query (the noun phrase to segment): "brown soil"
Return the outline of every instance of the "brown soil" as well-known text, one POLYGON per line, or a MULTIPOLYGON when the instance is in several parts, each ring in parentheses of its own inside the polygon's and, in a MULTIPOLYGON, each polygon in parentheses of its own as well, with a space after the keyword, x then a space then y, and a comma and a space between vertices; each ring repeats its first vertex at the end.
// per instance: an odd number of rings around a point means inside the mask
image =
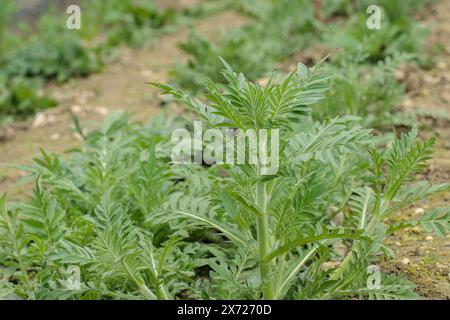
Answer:
POLYGON ((176 8, 182 10, 182 9, 191 8, 195 6, 201 2, 201 0, 154 0, 154 3, 161 9, 176 8))

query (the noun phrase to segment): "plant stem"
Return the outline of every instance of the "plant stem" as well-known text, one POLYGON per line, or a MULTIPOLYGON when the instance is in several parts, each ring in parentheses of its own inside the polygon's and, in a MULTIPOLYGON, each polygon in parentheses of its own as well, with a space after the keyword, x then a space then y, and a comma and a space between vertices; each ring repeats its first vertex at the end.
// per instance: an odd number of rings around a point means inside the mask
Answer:
MULTIPOLYGON (((353 258, 353 254, 354 252, 358 253, 358 248, 354 243, 351 249, 348 253, 347 255, 340 265, 330 277, 330 279, 335 280, 339 279, 343 274, 353 258)), ((372 235, 373 235, 374 230, 380 222, 382 219, 376 215, 374 215, 367 226, 366 229, 367 234, 372 235)))
POLYGON ((256 186, 256 201, 259 208, 262 209, 263 215, 257 218, 258 241, 259 249, 259 255, 261 260, 260 265, 260 272, 261 280, 263 284, 263 299, 270 300, 274 299, 273 288, 272 282, 269 278, 271 273, 270 262, 263 262, 262 258, 266 256, 270 249, 269 243, 268 226, 268 221, 266 213, 266 190, 264 182, 258 182, 256 186))
POLYGON ((142 284, 139 284, 139 289, 140 291, 147 299, 152 300, 156 300, 157 298, 155 294, 144 284, 140 283, 142 284))
POLYGON ((136 277, 133 272, 129 267, 127 263, 122 259, 121 260, 122 264, 129 276, 135 284, 136 284, 140 291, 146 299, 151 300, 157 300, 157 296, 145 285, 145 283, 136 277))

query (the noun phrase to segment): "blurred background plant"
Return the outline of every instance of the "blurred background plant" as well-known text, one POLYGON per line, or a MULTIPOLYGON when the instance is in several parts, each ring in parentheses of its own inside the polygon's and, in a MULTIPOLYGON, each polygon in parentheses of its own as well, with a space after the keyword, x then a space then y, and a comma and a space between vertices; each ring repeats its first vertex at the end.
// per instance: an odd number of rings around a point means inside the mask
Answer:
POLYGON ((311 1, 291 1, 287 0, 271 1, 252 2, 250 7, 249 2, 239 2, 232 5, 242 13, 248 15, 251 21, 243 26, 233 29, 222 35, 216 43, 196 33, 192 33, 188 40, 180 44, 180 48, 190 56, 189 61, 185 64, 180 63, 175 66, 172 72, 172 80, 180 86, 195 92, 199 90, 207 78, 217 81, 223 81, 219 73, 221 65, 217 57, 222 57, 236 68, 245 73, 252 81, 267 74, 276 64, 305 48, 314 37, 315 28, 314 9, 311 1))
POLYGON ((82 28, 78 30, 67 30, 66 25, 67 14, 57 5, 51 6, 34 20, 17 22, 12 20, 18 12, 13 0, 0 0, 0 28, 0 123, 10 122, 13 118, 22 118, 39 110, 55 106, 57 102, 43 93, 44 85, 50 81, 64 82, 76 77, 83 77, 101 70, 105 62, 110 60, 115 48, 123 45, 136 46, 152 44, 158 34, 173 31, 176 26, 183 23, 189 23, 190 19, 218 10, 219 6, 201 6, 197 9, 187 9, 177 12, 174 8, 160 9, 154 5, 152 1, 136 0, 90 0, 80 3, 82 14, 82 28))

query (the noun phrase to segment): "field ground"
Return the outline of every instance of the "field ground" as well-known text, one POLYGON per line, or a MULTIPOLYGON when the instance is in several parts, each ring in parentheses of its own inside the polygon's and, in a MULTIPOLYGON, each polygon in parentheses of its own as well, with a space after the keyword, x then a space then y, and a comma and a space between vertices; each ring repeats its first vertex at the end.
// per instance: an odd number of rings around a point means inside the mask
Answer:
MULTIPOLYGON (((38 154, 41 147, 52 152, 61 152, 79 144, 79 140, 71 129, 72 114, 76 114, 84 124, 88 124, 92 121, 99 121, 112 111, 122 109, 132 112, 134 120, 143 121, 150 116, 162 112, 161 101, 154 90, 145 85, 145 81, 165 81, 172 63, 182 58, 183 54, 176 44, 187 36, 187 28, 182 28, 173 34, 164 36, 151 46, 138 49, 121 48, 116 60, 107 66, 103 72, 83 79, 76 79, 62 85, 51 85, 46 88, 59 102, 59 107, 40 113, 33 119, 12 125, 1 132, 0 163, 28 163, 38 154)), ((382 269, 404 274, 418 285, 418 293, 429 298, 450 299, 450 235, 445 240, 430 236, 419 229, 413 229, 395 234, 389 241, 397 254, 395 259, 382 265, 382 269)), ((418 107, 450 111, 450 29, 450 2, 446 0, 439 0, 422 17, 433 27, 429 39, 429 45, 440 43, 444 45, 446 51, 440 55, 438 63, 430 70, 420 70, 410 67, 398 71, 398 78, 407 85, 407 97, 401 106, 405 110, 418 107)), ((427 177, 433 183, 450 181, 450 124, 444 121, 428 122, 430 130, 421 131, 424 136, 437 135, 438 139, 435 155, 429 166, 427 177)), ((222 12, 198 22, 194 28, 212 38, 222 32, 243 22, 243 18, 232 12, 222 12)), ((1 167, 0 172, 0 193, 8 192, 10 198, 17 198, 25 195, 29 188, 17 183, 24 174, 19 170, 1 167)), ((448 192, 404 212, 400 219, 407 220, 420 213, 422 209, 437 207, 445 207, 450 205, 450 193, 448 192)), ((190 5, 191 1, 184 1, 182 5, 190 5)))
MULTIPOLYGON (((396 259, 387 263, 383 267, 393 271, 404 273, 418 285, 419 294, 432 298, 450 299, 450 235, 445 240, 430 236, 417 227, 398 233, 389 240, 396 252, 396 259)), ((450 39, 450 1, 438 1, 430 10, 433 14, 433 21, 428 21, 433 29, 429 38, 429 44, 442 43, 445 47, 445 53, 440 56, 439 61, 433 69, 427 71, 419 70, 404 70, 397 75, 405 80, 408 90, 408 96, 403 103, 402 108, 406 109, 419 107, 444 110, 450 113, 450 43, 447 39, 450 39)), ((450 178, 450 125, 448 121, 429 123, 431 130, 423 133, 425 135, 437 134, 438 140, 434 156, 430 163, 427 178, 433 183, 449 182, 450 178)), ((423 203, 421 207, 415 207, 404 213, 401 219, 408 220, 417 215, 424 209, 450 206, 450 191, 423 203)))

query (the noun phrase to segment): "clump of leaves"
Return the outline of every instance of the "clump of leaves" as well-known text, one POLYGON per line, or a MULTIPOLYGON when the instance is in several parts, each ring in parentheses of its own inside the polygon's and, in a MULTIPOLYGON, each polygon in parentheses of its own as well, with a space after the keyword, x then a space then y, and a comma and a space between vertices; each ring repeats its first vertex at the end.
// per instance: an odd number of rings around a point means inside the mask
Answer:
POLYGON ((4 72, 10 77, 19 76, 33 78, 38 78, 63 82, 73 77, 84 76, 99 70, 101 66, 100 57, 92 48, 88 48, 82 41, 77 31, 68 32, 62 20, 49 15, 41 17, 39 22, 38 31, 35 36, 30 39, 26 46, 18 50, 11 52, 5 60, 4 72))
POLYGON ((423 44, 428 30, 422 25, 408 16, 399 18, 395 16, 391 18, 383 11, 381 21, 382 25, 381 29, 370 30, 366 25, 367 17, 365 13, 353 14, 347 22, 330 25, 325 32, 323 36, 323 41, 328 46, 343 49, 346 54, 356 57, 364 56, 366 62, 374 64, 396 54, 409 54, 414 56, 417 61, 425 63, 427 58, 424 54, 423 49, 423 44))
MULTIPOLYGON (((101 70, 107 52, 112 48, 122 44, 141 44, 144 40, 153 39, 155 30, 175 24, 175 11, 171 9, 164 11, 159 10, 152 2, 144 1, 90 1, 85 3, 88 23, 84 24, 82 30, 69 30, 65 28, 67 16, 54 11, 50 11, 41 17, 37 24, 35 32, 18 32, 24 41, 20 42, 12 40, 18 37, 17 30, 12 31, 11 16, 13 4, 12 0, 5 0, 1 2, 0 26, 0 113, 3 117, 2 122, 11 117, 30 115, 37 110, 50 107, 56 104, 50 97, 43 97, 40 92, 45 82, 51 81, 64 82, 74 77, 82 77, 101 70), (102 41, 105 33, 106 40, 102 41)), ((27 26, 29 31, 32 26, 27 26)))
POLYGON ((52 107, 56 105, 56 102, 51 98, 41 93, 42 89, 42 83, 38 80, 32 80, 21 77, 8 78, 1 74, 0 75, 0 112, 3 116, 0 121, 3 122, 9 120, 8 117, 24 117, 35 111, 52 107))
POLYGON ((327 97, 315 106, 313 112, 313 117, 317 119, 323 119, 330 117, 348 114, 356 115, 362 117, 369 127, 386 129, 392 127, 393 123, 393 116, 404 93, 404 87, 396 79, 394 74, 396 70, 403 61, 407 60, 407 57, 397 55, 392 58, 388 58, 384 61, 380 61, 377 65, 370 66, 360 62, 365 59, 362 57, 355 60, 354 57, 343 55, 338 58, 336 63, 330 69, 337 75, 334 79, 333 88, 327 93, 327 97))
POLYGON ((250 79, 254 80, 272 70, 275 64, 304 48, 312 38, 312 34, 315 29, 313 7, 310 1, 286 1, 271 1, 255 4, 260 10, 252 16, 252 21, 243 26, 231 30, 222 36, 217 44, 194 32, 180 47, 183 51, 190 55, 190 59, 187 64, 176 64, 172 72, 173 77, 179 86, 192 91, 201 90, 206 79, 211 79, 215 81, 221 81, 220 72, 221 67, 218 57, 222 57, 244 72, 250 79))
POLYGON ((119 45, 126 44, 136 46, 154 38, 156 30, 175 23, 178 15, 174 9, 161 10, 151 1, 144 1, 140 0, 136 1, 128 0, 121 1, 117 0, 109 1, 91 1, 87 4, 90 10, 91 18, 98 22, 95 25, 97 29, 95 33, 97 34, 105 31, 106 39, 105 45, 109 47, 115 47, 119 45))
MULTIPOLYGON (((80 36, 76 31, 71 32, 65 29, 65 21, 54 16, 45 15, 40 20, 35 34, 25 39, 23 43, 9 46, 3 51, 0 57, 0 112, 3 121, 9 117, 22 117, 31 114, 40 109, 48 108, 56 105, 55 101, 49 97, 42 94, 42 89, 45 82, 52 80, 63 82, 73 77, 84 76, 100 70, 102 64, 99 54, 96 50, 85 45, 80 36)), ((4 38, 13 36, 9 23, 1 32, 4 38)))

